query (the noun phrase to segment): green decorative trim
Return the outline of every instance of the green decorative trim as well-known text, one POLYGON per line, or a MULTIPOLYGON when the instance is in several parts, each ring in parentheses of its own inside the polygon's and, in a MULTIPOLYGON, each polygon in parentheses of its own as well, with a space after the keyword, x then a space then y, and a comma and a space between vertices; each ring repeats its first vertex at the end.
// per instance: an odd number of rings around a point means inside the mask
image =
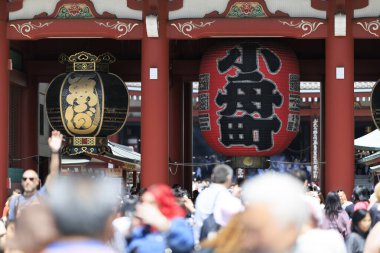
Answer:
POLYGON ((238 2, 231 6, 231 7, 226 17, 231 18, 256 18, 267 17, 267 15, 264 10, 261 4, 256 2, 238 2))
POLYGON ((60 8, 57 14, 56 18, 61 19, 77 19, 94 18, 94 16, 88 6, 84 4, 65 4, 60 7, 60 8))

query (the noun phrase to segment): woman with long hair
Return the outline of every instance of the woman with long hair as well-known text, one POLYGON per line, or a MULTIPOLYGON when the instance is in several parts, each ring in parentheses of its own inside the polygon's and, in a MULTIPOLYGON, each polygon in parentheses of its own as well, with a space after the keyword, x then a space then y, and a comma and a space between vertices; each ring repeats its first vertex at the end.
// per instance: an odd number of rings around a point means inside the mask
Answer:
POLYGON ((350 253, 362 253, 364 249, 365 243, 365 241, 369 232, 371 224, 371 217, 368 211, 363 209, 359 209, 353 213, 351 229, 352 229, 352 233, 348 236, 346 242, 347 252, 350 253))
POLYGON ((134 226, 132 233, 128 241, 127 252, 134 252, 145 253, 155 252, 160 253, 169 250, 174 253, 179 252, 184 253, 191 252, 193 248, 194 242, 192 230, 185 219, 185 212, 177 203, 171 188, 165 185, 153 185, 147 189, 145 193, 141 196, 140 203, 136 206, 136 210, 134 226))
POLYGON ((325 202, 324 215, 322 225, 322 229, 336 229, 345 239, 349 235, 350 231, 350 222, 348 214, 343 210, 340 201, 339 195, 335 192, 329 192, 326 197, 325 202))

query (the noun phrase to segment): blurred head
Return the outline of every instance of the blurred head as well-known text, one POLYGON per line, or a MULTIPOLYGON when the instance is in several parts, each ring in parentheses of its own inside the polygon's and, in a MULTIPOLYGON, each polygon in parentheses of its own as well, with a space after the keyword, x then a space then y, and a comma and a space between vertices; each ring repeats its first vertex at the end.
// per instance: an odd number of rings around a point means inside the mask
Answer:
POLYGON ((363 209, 361 209, 354 212, 352 218, 352 226, 351 228, 352 232, 355 232, 359 234, 364 237, 366 237, 368 234, 371 224, 371 217, 368 211, 363 209))
POLYGON ((220 230, 216 237, 210 239, 204 240, 201 244, 202 247, 215 249, 215 252, 222 253, 230 253, 232 252, 237 253, 250 252, 255 249, 254 237, 251 237, 246 228, 243 218, 243 213, 238 213, 230 219, 227 225, 220 230))
POLYGON ((49 195, 48 202, 50 207, 58 230, 64 237, 79 236, 100 239, 104 239, 111 226, 112 217, 116 210, 118 193, 120 189, 120 185, 116 185, 109 181, 103 178, 99 179, 95 179, 80 177, 75 177, 61 177, 56 180, 49 191, 49 195))
POLYGON ((308 186, 308 180, 307 173, 305 171, 298 169, 294 170, 291 174, 292 175, 296 178, 303 184, 305 188, 308 186))
POLYGON ((304 188, 301 182, 290 175, 280 174, 268 174, 270 173, 256 177, 244 184, 242 192, 242 197, 247 207, 244 216, 244 221, 251 236, 256 240, 252 240, 260 252, 280 253, 289 251, 294 245, 299 234, 304 224, 309 221, 309 216, 310 210, 304 200, 304 188))
POLYGON ((213 172, 211 176, 211 180, 213 183, 220 184, 224 184, 228 187, 230 186, 232 182, 233 172, 232 168, 229 166, 225 164, 221 164, 214 167, 213 172))
POLYGON ((339 196, 338 195, 336 192, 329 192, 326 197, 325 202, 325 210, 326 216, 330 219, 334 219, 342 209, 342 208, 339 196))
POLYGON ((38 205, 32 205, 27 207, 26 211, 22 212, 20 216, 16 221, 15 228, 15 232, 14 239, 8 240, 8 245, 13 249, 21 250, 22 252, 31 253, 39 252, 49 244, 58 238, 58 232, 57 232, 53 218, 49 209, 46 205, 42 204, 38 205))
POLYGON ((380 183, 377 183, 374 189, 374 195, 376 198, 376 202, 380 202, 380 183))
POLYGON ((141 196, 141 202, 153 204, 157 206, 160 211, 165 217, 169 219, 173 219, 177 217, 185 217, 185 212, 178 204, 172 190, 169 186, 161 184, 157 184, 159 185, 154 185, 148 188, 146 192, 141 196))
POLYGON ((355 204, 355 202, 364 201, 369 201, 370 197, 370 193, 367 187, 366 187, 362 185, 359 185, 355 187, 353 192, 352 199, 355 204))
POLYGON ((33 170, 27 170, 23 173, 22 178, 22 182, 21 184, 25 194, 32 194, 36 191, 38 186, 40 182, 37 173, 33 170))
POLYGON ((342 206, 344 204, 347 202, 347 198, 345 192, 343 190, 338 190, 337 192, 342 206))

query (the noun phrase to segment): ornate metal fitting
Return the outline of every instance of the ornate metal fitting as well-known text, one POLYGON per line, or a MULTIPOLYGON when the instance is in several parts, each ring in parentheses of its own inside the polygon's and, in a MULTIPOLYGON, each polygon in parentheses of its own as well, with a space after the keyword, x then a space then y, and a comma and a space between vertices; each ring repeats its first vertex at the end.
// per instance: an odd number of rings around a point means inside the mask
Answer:
POLYGON ((97 56, 87 52, 82 51, 77 53, 73 55, 68 56, 65 54, 61 54, 59 57, 59 62, 66 65, 67 72, 86 71, 90 71, 109 72, 109 64, 113 63, 117 60, 113 55, 107 52, 97 56))

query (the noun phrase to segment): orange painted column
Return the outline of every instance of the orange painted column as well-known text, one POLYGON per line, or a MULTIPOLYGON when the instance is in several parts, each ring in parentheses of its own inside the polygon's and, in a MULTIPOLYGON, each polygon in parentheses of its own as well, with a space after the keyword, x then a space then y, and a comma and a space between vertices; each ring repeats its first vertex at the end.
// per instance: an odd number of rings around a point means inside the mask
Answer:
MULTIPOLYGON (((184 149, 183 134, 183 122, 184 118, 183 107, 183 95, 184 87, 182 78, 178 76, 173 76, 171 81, 170 92, 170 102, 169 111, 170 115, 169 138, 169 155, 171 163, 183 163, 184 154, 183 153, 184 149)), ((169 182, 171 186, 175 184, 179 184, 184 187, 183 166, 179 165, 170 165, 169 178, 169 182)))
MULTIPOLYGON (((155 10, 158 15, 158 20, 159 38, 148 38, 144 28, 144 36, 142 40, 142 55, 141 70, 142 92, 141 117, 141 182, 143 187, 158 183, 168 183, 168 176, 169 140, 168 136, 169 132, 169 53, 169 41, 166 34, 167 14, 167 1, 160 1, 159 5, 155 6, 155 10), (155 72, 157 69, 157 77, 155 72)), ((149 6, 149 1, 144 1, 144 21, 145 16, 153 12, 153 7, 149 6)))
POLYGON ((9 119, 9 70, 8 66, 9 52, 9 41, 6 36, 7 26, 7 16, 6 5, 7 1, 0 1, 0 205, 3 206, 6 200, 7 196, 8 167, 9 161, 8 131, 9 119))
MULTIPOLYGON (((346 36, 342 37, 334 36, 334 27, 335 1, 329 1, 328 18, 328 35, 325 46, 326 60, 325 105, 325 157, 326 161, 325 172, 325 192, 334 191, 338 189, 342 189, 350 196, 354 186, 354 83, 354 43, 351 24, 352 14, 351 6, 346 6, 346 36), (344 76, 342 80, 336 77, 336 67, 344 67, 344 76)), ((346 1, 346 5, 350 5, 350 1, 346 1)))

